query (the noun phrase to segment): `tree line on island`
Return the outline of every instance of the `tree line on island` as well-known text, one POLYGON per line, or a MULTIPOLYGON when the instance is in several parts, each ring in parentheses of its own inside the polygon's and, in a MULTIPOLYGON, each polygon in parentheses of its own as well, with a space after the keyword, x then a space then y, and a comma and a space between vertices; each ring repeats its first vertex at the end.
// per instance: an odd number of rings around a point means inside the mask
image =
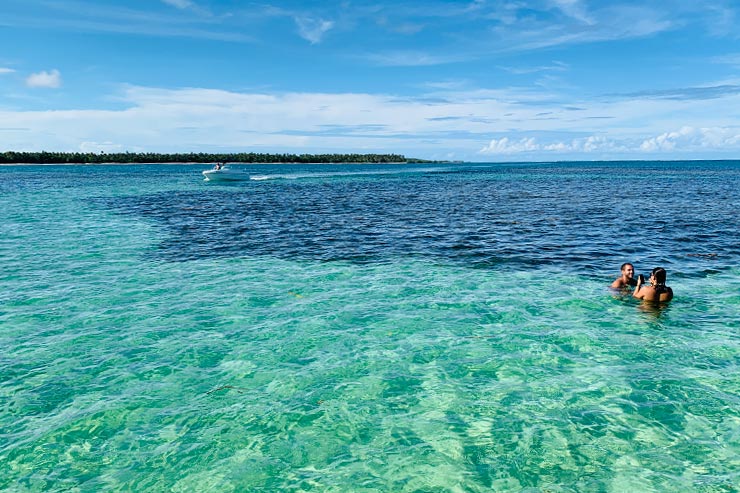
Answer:
POLYGON ((119 153, 104 153, 54 152, 23 152, 7 151, 0 154, 0 163, 4 164, 19 163, 42 164, 95 164, 128 163, 132 164, 183 163, 211 163, 215 162, 248 163, 401 163, 427 163, 432 161, 406 157, 399 154, 301 154, 243 153, 136 153, 129 152, 119 153))

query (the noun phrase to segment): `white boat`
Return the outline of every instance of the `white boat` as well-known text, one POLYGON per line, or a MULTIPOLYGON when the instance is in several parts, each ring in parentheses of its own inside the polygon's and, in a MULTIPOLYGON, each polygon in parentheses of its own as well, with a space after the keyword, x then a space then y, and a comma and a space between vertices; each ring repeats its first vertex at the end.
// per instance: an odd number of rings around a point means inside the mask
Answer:
POLYGON ((230 168, 228 164, 218 165, 212 169, 201 172, 204 176, 206 181, 232 181, 249 180, 250 178, 249 174, 244 171, 230 168))

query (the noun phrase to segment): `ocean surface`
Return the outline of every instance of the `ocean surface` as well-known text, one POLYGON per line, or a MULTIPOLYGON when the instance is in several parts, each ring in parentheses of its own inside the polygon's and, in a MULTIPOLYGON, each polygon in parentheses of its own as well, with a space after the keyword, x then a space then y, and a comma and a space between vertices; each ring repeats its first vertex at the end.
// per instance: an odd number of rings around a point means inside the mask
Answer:
POLYGON ((253 179, 231 184, 204 182, 198 165, 75 166, 0 166, 0 491, 295 492, 738 492, 740 475, 740 161, 730 162, 627 162, 383 165, 243 165, 253 179), (658 265, 665 267, 676 298, 668 305, 645 304, 607 288, 627 260, 643 275, 658 265))

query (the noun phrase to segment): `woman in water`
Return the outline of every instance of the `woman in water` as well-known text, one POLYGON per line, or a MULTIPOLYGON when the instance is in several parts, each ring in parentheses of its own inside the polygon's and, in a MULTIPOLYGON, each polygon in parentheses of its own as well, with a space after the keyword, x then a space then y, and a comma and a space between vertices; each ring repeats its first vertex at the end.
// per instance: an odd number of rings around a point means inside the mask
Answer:
POLYGON ((642 275, 638 276, 637 285, 633 294, 634 297, 642 300, 656 302, 665 302, 670 301, 673 297, 673 290, 665 284, 666 280, 666 270, 660 267, 656 267, 651 272, 649 281, 651 285, 644 285, 644 279, 642 275))

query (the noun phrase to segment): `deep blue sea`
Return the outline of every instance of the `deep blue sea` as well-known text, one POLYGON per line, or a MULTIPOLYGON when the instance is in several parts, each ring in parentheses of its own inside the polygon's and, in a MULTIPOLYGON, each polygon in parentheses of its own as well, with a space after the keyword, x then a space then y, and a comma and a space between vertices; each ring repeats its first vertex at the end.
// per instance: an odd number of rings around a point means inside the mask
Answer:
POLYGON ((16 492, 482 492, 738 492, 740 478, 740 161, 383 165, 242 165, 253 179, 227 184, 203 181, 204 165, 3 166, 0 174, 0 490, 16 492), (632 262, 638 274, 662 265, 676 296, 668 305, 645 304, 609 288, 623 262, 632 262))

